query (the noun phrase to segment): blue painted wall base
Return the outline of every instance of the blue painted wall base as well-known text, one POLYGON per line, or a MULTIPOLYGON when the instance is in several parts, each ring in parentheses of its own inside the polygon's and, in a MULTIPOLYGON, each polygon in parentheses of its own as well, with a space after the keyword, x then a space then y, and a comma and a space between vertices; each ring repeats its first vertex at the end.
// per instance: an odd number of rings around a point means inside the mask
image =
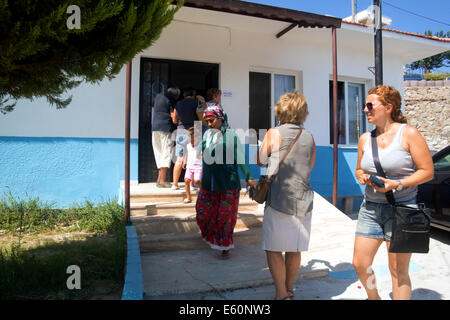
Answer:
MULTIPOLYGON (((124 179, 124 156, 125 150, 124 139, 80 138, 43 138, 21 137, 0 137, 0 195, 9 189, 15 197, 25 198, 29 195, 37 197, 44 202, 54 203, 56 207, 67 207, 76 202, 81 202, 85 200, 96 202, 114 198, 118 198, 119 203, 123 202, 123 191, 120 187, 120 181, 124 179)), ((333 180, 333 149, 329 146, 317 146, 316 162, 311 174, 310 182, 314 190, 324 197, 332 196, 333 180)), ((340 148, 338 154, 338 195, 360 195, 364 194, 364 188, 357 183, 354 173, 356 167, 357 155, 357 148, 340 148)), ((130 180, 138 181, 138 139, 132 139, 130 149, 130 180)), ((255 163, 254 157, 256 150, 255 146, 245 145, 246 153, 250 164, 250 168, 255 179, 259 178, 261 170, 255 163)))

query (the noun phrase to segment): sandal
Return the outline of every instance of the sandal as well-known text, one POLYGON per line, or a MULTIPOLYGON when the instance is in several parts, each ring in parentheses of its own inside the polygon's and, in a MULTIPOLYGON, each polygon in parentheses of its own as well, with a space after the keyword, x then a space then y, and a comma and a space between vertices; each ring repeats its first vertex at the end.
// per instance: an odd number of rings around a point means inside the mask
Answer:
POLYGON ((289 295, 281 299, 273 299, 276 300, 282 301, 285 300, 294 300, 292 296, 289 295))
MULTIPOLYGON (((294 294, 293 290, 287 290, 288 296, 285 297, 280 300, 294 300, 294 294), (288 299, 288 298, 292 298, 293 299, 288 299)), ((275 297, 274 300, 277 300, 275 297)))
POLYGON ((222 250, 222 253, 220 257, 223 259, 229 259, 230 255, 230 250, 222 250))
POLYGON ((193 201, 186 198, 182 201, 186 204, 189 203, 191 203, 193 201))
POLYGON ((293 298, 294 298, 294 291, 292 290, 287 290, 288 295, 293 298))

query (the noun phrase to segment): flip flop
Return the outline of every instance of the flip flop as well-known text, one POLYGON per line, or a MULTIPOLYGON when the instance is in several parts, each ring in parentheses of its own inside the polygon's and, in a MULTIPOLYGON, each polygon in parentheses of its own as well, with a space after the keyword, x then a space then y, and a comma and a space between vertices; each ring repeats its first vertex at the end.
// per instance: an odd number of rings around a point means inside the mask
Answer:
POLYGON ((186 204, 189 203, 191 203, 193 201, 186 198, 182 201, 186 204))
POLYGON ((230 257, 230 251, 228 250, 222 250, 222 253, 220 257, 222 259, 229 259, 230 257))
POLYGON ((273 299, 276 300, 281 300, 279 301, 286 300, 294 300, 292 296, 289 295, 281 299, 273 299))

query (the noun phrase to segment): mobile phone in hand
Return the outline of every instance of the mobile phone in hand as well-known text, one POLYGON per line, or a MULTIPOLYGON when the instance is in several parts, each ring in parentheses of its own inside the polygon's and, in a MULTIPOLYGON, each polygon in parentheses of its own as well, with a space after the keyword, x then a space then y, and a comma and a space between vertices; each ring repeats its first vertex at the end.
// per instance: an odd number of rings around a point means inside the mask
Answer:
POLYGON ((377 186, 381 188, 384 188, 385 186, 384 182, 382 181, 374 175, 370 175, 370 181, 371 181, 377 186))

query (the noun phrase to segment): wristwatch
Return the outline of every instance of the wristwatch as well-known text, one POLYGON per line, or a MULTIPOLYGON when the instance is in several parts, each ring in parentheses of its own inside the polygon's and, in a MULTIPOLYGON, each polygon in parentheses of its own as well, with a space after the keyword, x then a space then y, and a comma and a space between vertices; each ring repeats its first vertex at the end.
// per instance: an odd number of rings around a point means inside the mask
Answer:
POLYGON ((403 189, 403 185, 401 181, 402 180, 397 180, 399 183, 398 187, 394 190, 399 191, 401 191, 403 189))

